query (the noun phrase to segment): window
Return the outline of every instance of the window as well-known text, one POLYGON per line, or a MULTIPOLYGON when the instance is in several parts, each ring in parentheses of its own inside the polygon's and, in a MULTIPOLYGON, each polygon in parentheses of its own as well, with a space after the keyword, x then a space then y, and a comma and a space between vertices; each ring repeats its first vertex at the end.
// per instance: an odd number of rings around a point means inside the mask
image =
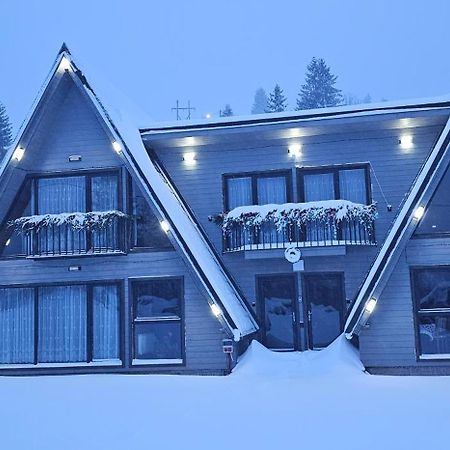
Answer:
POLYGON ((120 331, 119 320, 119 290, 117 284, 101 284, 85 285, 27 287, 21 288, 0 288, 0 364, 71 363, 120 360, 119 340, 120 331))
POLYGON ((425 211, 425 213, 418 226, 415 232, 415 236, 438 235, 448 235, 450 232, 450 222, 448 218, 450 214, 450 176, 449 169, 448 168, 437 189, 425 211))
POLYGON ((182 328, 182 281, 178 279, 160 279, 136 281, 132 283, 133 301, 133 319, 134 345, 133 358, 135 363, 146 362, 181 361, 184 335, 182 328))
POLYGON ((298 173, 300 201, 306 202, 339 199, 351 201, 355 203, 366 204, 370 203, 370 195, 368 179, 368 166, 353 166, 346 168, 340 167, 320 168, 309 168, 299 169, 298 173))
POLYGON ((225 210, 228 211, 240 206, 257 205, 270 204, 268 203, 282 204, 290 201, 291 193, 291 175, 289 171, 275 171, 271 172, 246 174, 225 175, 224 179, 225 185, 225 210))
POLYGON ((151 248, 160 249, 165 248, 169 249, 173 248, 166 234, 162 229, 160 225, 160 222, 151 209, 146 198, 143 195, 140 189, 130 177, 131 204, 131 208, 134 219, 133 226, 133 235, 132 239, 133 247, 146 248, 151 248))
POLYGON ((417 269, 412 271, 413 287, 413 292, 416 314, 416 320, 419 348, 419 354, 423 357, 438 357, 444 355, 450 358, 450 267, 444 267, 417 269))

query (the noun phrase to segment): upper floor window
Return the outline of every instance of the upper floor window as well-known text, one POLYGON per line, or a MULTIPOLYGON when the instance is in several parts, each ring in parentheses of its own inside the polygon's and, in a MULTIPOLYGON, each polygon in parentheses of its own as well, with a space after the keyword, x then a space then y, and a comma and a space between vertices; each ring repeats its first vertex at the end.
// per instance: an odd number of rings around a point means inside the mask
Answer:
POLYGON ((339 199, 361 204, 370 204, 370 198, 368 165, 361 166, 342 167, 310 168, 303 168, 298 170, 298 180, 300 201, 309 202, 339 199))
POLYGON ((448 169, 440 182, 430 202, 425 211, 425 213, 420 222, 415 232, 415 236, 438 235, 446 235, 450 234, 450 222, 448 218, 450 214, 450 174, 448 169))
POLYGON ((155 249, 173 248, 166 234, 161 228, 159 220, 151 209, 147 199, 143 194, 139 186, 130 177, 130 197, 131 201, 130 210, 134 218, 132 230, 132 247, 155 249))
POLYGON ((51 177, 37 178, 35 181, 35 196, 36 214, 55 214, 67 212, 79 212, 96 211, 100 212, 119 209, 119 181, 117 173, 106 173, 106 174, 74 176, 51 177))
POLYGON ((282 204, 291 201, 291 175, 290 171, 275 171, 271 172, 224 175, 225 189, 225 209, 228 211, 240 206, 273 204, 282 204))

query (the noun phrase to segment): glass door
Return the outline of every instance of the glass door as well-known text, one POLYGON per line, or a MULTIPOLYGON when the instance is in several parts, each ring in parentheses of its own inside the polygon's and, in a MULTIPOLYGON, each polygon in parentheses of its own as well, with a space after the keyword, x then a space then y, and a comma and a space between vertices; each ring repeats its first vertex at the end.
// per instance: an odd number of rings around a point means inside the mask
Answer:
POLYGON ((296 316, 296 284, 294 275, 278 275, 262 276, 258 278, 258 294, 260 309, 260 314, 262 324, 263 342, 265 346, 271 349, 284 350, 293 350, 297 348, 297 338, 295 330, 296 316))
POLYGON ((343 277, 342 273, 315 273, 303 275, 306 312, 308 320, 309 347, 312 349, 319 349, 328 346, 333 340, 337 338, 342 331, 345 299, 343 277))

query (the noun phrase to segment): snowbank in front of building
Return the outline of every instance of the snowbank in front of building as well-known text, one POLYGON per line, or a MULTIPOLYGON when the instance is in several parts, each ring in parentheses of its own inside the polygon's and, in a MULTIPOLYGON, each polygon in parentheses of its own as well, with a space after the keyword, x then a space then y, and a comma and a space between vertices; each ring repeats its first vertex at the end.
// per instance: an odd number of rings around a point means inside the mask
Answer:
POLYGON ((450 377, 384 377, 365 374, 355 351, 345 339, 339 338, 326 350, 319 352, 291 353, 273 353, 254 341, 233 373, 228 377, 112 375, 65 376, 17 378, 0 377, 0 398, 1 448, 7 450, 129 450, 149 448, 159 450, 227 450, 231 448, 267 450, 294 448, 309 450, 416 450, 445 447, 449 420, 450 377))

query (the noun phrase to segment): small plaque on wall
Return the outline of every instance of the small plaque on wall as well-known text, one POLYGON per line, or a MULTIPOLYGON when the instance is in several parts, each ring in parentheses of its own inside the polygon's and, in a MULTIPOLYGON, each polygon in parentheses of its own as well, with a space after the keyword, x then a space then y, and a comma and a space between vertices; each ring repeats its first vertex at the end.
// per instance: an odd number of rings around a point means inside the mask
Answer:
POLYGON ((78 162, 82 160, 82 156, 80 155, 70 155, 69 158, 69 162, 78 162))

